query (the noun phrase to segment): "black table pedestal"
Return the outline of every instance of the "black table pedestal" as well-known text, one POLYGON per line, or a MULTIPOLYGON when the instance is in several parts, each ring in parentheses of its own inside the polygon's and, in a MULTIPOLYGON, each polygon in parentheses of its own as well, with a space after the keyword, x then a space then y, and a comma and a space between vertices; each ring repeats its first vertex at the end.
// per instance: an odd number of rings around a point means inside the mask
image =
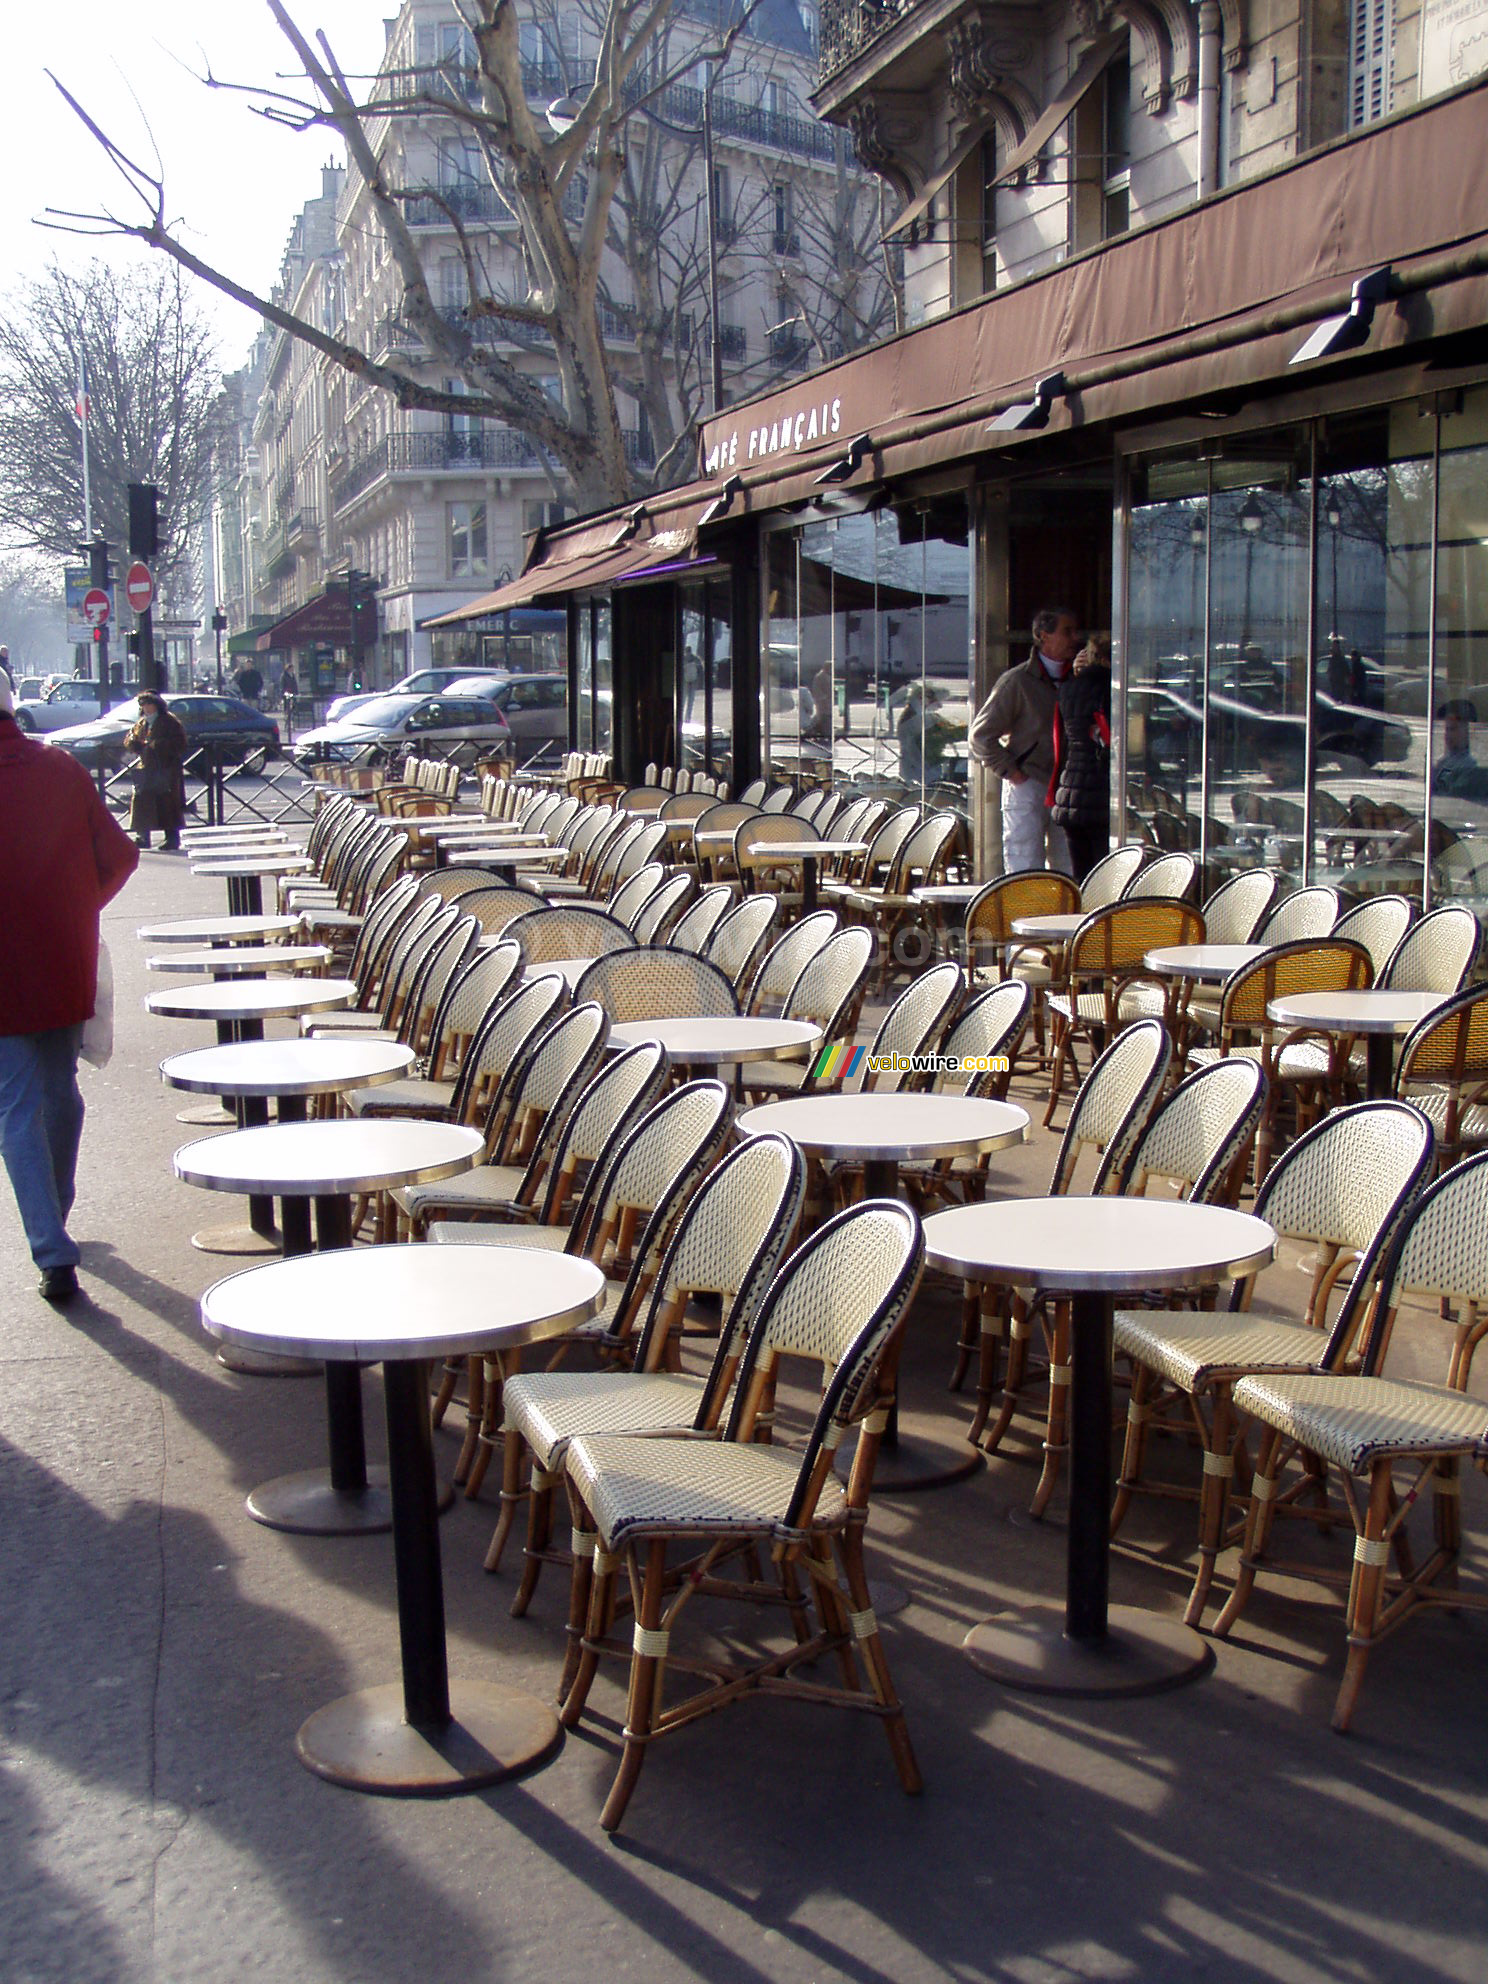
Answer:
POLYGON ((1110 1378, 1114 1300, 1110 1294, 1081 1291, 1071 1297, 1071 1391, 1069 1405, 1069 1487, 1065 1605, 1037 1604, 994 1616, 971 1629, 962 1645, 973 1665, 1004 1684, 1031 1692, 1093 1697, 1150 1694, 1181 1684, 1213 1666, 1210 1643, 1179 1621, 1134 1608, 1108 1606, 1109 1517, 1112 1487, 1110 1378))
POLYGON ((1384 1100, 1390 1097, 1393 1089, 1395 1040, 1393 1034, 1382 1032, 1366 1034, 1366 1093, 1369 1100, 1384 1100))
MULTIPOLYGON (((249 1195, 249 1222, 231 1222, 205 1227, 193 1234, 191 1244, 201 1251, 238 1257, 268 1257, 281 1252, 281 1238, 275 1223, 272 1196, 249 1195)), ((264 1125, 269 1121, 265 1098, 238 1098, 233 1109, 238 1128, 264 1125)), ((263 1040, 263 1021, 256 1019, 219 1022, 219 1042, 226 1024, 229 1042, 238 1043, 263 1040)))
POLYGON ((352 1693, 318 1711, 303 1724, 296 1737, 296 1754, 312 1773, 345 1787, 396 1796, 441 1797, 479 1789, 541 1764, 557 1749, 563 1733, 552 1709, 531 1693, 498 1684, 450 1684, 448 1679, 438 1512, 426 1365, 418 1360, 388 1360, 384 1372, 402 1682, 352 1693))

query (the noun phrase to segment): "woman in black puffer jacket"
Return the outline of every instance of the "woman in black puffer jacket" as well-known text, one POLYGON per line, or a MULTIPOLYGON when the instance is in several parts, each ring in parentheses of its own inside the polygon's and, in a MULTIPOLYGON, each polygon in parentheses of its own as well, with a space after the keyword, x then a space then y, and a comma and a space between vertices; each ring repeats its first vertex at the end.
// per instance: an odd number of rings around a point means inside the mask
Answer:
POLYGON ((1055 766, 1049 789, 1050 815, 1066 832, 1076 879, 1082 879, 1110 847, 1110 642, 1093 636, 1058 686, 1055 720, 1055 766))

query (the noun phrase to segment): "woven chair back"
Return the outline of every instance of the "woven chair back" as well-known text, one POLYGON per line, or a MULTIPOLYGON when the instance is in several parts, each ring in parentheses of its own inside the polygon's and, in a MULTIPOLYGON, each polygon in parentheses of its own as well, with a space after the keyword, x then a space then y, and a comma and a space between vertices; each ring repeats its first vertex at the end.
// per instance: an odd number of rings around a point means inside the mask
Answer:
POLYGON ((408 912, 418 897, 417 877, 403 875, 386 887, 367 912, 353 949, 347 974, 361 987, 364 983, 368 961, 401 916, 408 912))
POLYGON ((476 917, 485 935, 501 935, 517 917, 535 912, 547 906, 545 900, 538 891, 523 884, 494 883, 487 887, 472 890, 456 899, 461 913, 476 917))
POLYGON ((782 814, 788 811, 794 801, 795 796, 794 789, 789 785, 780 785, 769 790, 760 802, 760 810, 767 814, 782 814))
POLYGON ((434 1020, 431 1044, 431 1073, 441 1073, 452 1050, 462 1059, 467 1046, 496 1006, 513 991, 524 963, 519 945, 503 942, 464 961, 452 980, 434 1020))
POLYGON ((662 804, 658 817, 665 821, 695 821, 711 810, 717 802, 711 795, 694 792, 688 794, 671 796, 662 804))
POLYGON ((601 907, 581 904, 565 904, 538 909, 512 921, 503 935, 519 943, 529 964, 535 965, 566 958, 597 958, 612 952, 635 948, 633 933, 601 907))
POLYGON ((709 940, 703 955, 730 979, 737 990, 752 973, 768 941, 779 911, 778 899, 770 893, 757 893, 746 897, 720 921, 709 940))
POLYGON ((1377 1315, 1369 1330, 1362 1366, 1365 1376, 1381 1374, 1397 1309, 1408 1296, 1424 1314, 1446 1325, 1453 1337, 1446 1383, 1454 1389, 1465 1389, 1473 1337, 1488 1306, 1488 1151, 1461 1162, 1428 1186, 1406 1211, 1380 1277, 1377 1315))
POLYGON ((489 869, 472 865, 448 867, 427 872, 421 879, 421 893, 434 896, 447 903, 455 902, 465 893, 490 887, 494 880, 489 869))
POLYGON ((435 908, 434 914, 395 944, 389 956, 381 990, 380 1010, 384 1026, 399 1026, 401 1015, 411 1011, 411 996, 429 958, 460 920, 459 912, 451 906, 435 908))
POLYGON ((1481 929, 1475 914, 1463 905, 1447 905, 1430 912, 1404 934, 1376 981, 1383 987, 1399 991, 1421 991, 1452 995, 1462 990, 1476 965, 1481 947, 1481 929))
POLYGON ((652 862, 642 867, 617 885, 606 906, 607 912, 634 934, 636 917, 649 899, 667 880, 666 870, 660 863, 652 862))
POLYGON ((1125 901, 1148 898, 1186 899, 1195 884, 1198 863, 1192 854, 1185 852, 1164 853, 1138 871, 1127 884, 1120 897, 1125 901))
POLYGON ((761 777, 748 782, 738 795, 739 802, 755 807, 762 801, 769 789, 767 781, 761 777))
POLYGON ((646 1041, 609 1059, 579 1092, 566 1116, 558 1119, 556 1139, 540 1217, 544 1223, 554 1223, 566 1214, 569 1192, 577 1172, 601 1164, 625 1128, 643 1115, 665 1092, 669 1070, 668 1058, 659 1043, 646 1041))
MULTIPOLYGON (((918 807, 910 805, 899 808, 882 820, 873 832, 866 851, 860 858, 859 879, 866 884, 884 884, 893 872, 906 843, 917 827, 920 817, 918 807)), ((852 837, 863 840, 864 834, 860 831, 852 837)))
POLYGON ((716 1017, 737 1015, 738 1003, 733 984, 716 966, 693 954, 664 947, 645 947, 618 952, 596 959, 575 986, 575 998, 597 1000, 617 1023, 697 1016, 716 1017))
POLYGON ((1372 983, 1372 969, 1367 950, 1347 940, 1330 939, 1296 942, 1269 949, 1260 957, 1232 972, 1222 987, 1219 1012, 1220 1039, 1227 1045, 1237 1031, 1265 1031, 1271 1025, 1266 1010, 1273 999, 1314 991, 1325 992, 1365 989, 1372 983))
POLYGON ((654 819, 645 822, 637 832, 627 838, 619 850, 613 873, 613 885, 619 885, 664 854, 667 842, 666 822, 654 819))
MULTIPOLYGON (((1241 1162, 1253 1142, 1265 1102, 1266 1076, 1258 1060, 1236 1057, 1201 1068, 1186 1078, 1153 1112, 1120 1174, 1119 1191, 1141 1195, 1151 1179, 1162 1179, 1178 1186, 1191 1204, 1235 1204, 1241 1184, 1241 1162)), ((1113 1173, 1103 1160, 1093 1190, 1107 1190, 1113 1173)))
POLYGON ((541 1138, 549 1117, 576 1098, 602 1062, 609 1026, 607 1016, 593 1003, 585 1003, 540 1024, 512 1069, 498 1148, 487 1144, 492 1159, 513 1160, 524 1158, 541 1138))
POLYGON ((474 955, 480 932, 476 920, 457 911, 456 920, 428 954, 409 992, 401 1033, 417 1053, 424 1053, 433 1047, 436 1018, 448 992, 464 963, 474 955))
POLYGON ((892 865, 886 885, 890 893, 906 894, 916 884, 928 885, 941 873, 949 857, 961 825, 958 815, 948 811, 929 814, 908 836, 892 865))
POLYGON ((1412 904, 1402 895, 1388 894, 1372 897, 1341 916, 1330 933, 1334 937, 1359 943, 1369 953, 1375 984, 1382 983, 1385 969, 1410 927, 1414 914, 1412 904))
POLYGON ((824 1045, 850 1037, 855 1028, 874 947, 874 935, 866 926, 858 925, 839 931, 803 966, 784 1003, 783 1017, 814 1022, 822 1028, 824 1045))
POLYGON ((680 1212, 720 1154, 732 1124, 732 1099, 723 1082, 709 1079, 686 1083, 660 1099, 618 1139, 611 1153, 592 1171, 570 1233, 569 1250, 600 1260, 611 1237, 644 1220, 643 1238, 635 1251, 649 1263, 647 1272, 654 1272, 680 1212))
POLYGON ((1321 886, 1296 891, 1276 905, 1262 925, 1256 940, 1268 946, 1324 937, 1331 934, 1339 916, 1340 898, 1336 889, 1321 886))
POLYGON ((1147 852, 1145 848, 1135 845, 1123 845, 1100 858, 1079 885, 1079 906, 1087 913, 1115 902, 1140 868, 1147 852))
POLYGON ((1218 944, 1249 943, 1271 909, 1279 884, 1279 877, 1270 870, 1258 869, 1234 875, 1216 890, 1204 904, 1205 941, 1218 944))
MULTIPOLYGON (((891 1055, 910 1057, 933 1051, 965 992, 965 975, 958 963, 946 962, 922 973, 891 1006, 875 1034, 869 1057, 891 1055)), ((863 1085, 877 1093, 894 1093, 912 1083, 910 1075, 892 1069, 869 1077, 863 1085)), ((914 1086, 926 1085, 916 1079, 914 1086)))
POLYGON ((631 926, 638 945, 650 945, 664 941, 668 925, 681 911, 695 887, 693 877, 685 871, 679 871, 671 876, 649 897, 631 926))
POLYGON ((967 1095, 1000 1099, 1005 1095, 1011 1067, 1032 1014, 1032 992, 1028 985, 1016 979, 1002 982, 972 997, 946 1033, 940 1050, 947 1056, 974 1056, 982 1060, 1007 1059, 1008 1072, 990 1068, 978 1070, 967 1077, 947 1073, 937 1077, 934 1087, 941 1090, 960 1087, 967 1095))
POLYGON ((1074 1099, 1056 1160, 1049 1191, 1052 1197, 1069 1192, 1081 1150, 1088 1145, 1108 1158, 1107 1177, 1119 1178, 1162 1090, 1172 1055, 1172 1042, 1164 1026, 1156 1019, 1144 1019, 1125 1029, 1095 1061, 1074 1099))
POLYGON ((1169 899, 1156 898, 1118 901, 1087 914, 1069 945, 1067 969, 1070 982, 1142 972, 1146 953, 1154 948, 1203 942, 1204 930, 1202 915, 1189 905, 1169 899))
POLYGON ((747 1013, 773 1016, 780 1011, 792 987, 806 964, 826 944, 840 927, 836 912, 824 910, 798 920, 769 949, 755 974, 744 1003, 747 1013))
POLYGON ((666 940, 668 948, 699 954, 705 949, 719 922, 731 909, 736 899, 729 887, 718 885, 705 890, 681 917, 666 940))
POLYGON ((974 898, 966 911, 965 932, 968 958, 975 962, 982 962, 977 945, 1000 947, 1014 939, 1013 918, 1035 915, 1076 913, 1081 909, 1080 892, 1071 878, 1050 869, 1017 871, 993 881, 974 898))
POLYGON ((549 976, 527 981, 498 1003, 481 1025, 462 1064, 451 1102, 451 1119, 458 1123, 486 1122, 488 1148, 495 1148, 505 1116, 502 1104, 509 1077, 539 1032, 565 1003, 568 991, 560 977, 549 976))

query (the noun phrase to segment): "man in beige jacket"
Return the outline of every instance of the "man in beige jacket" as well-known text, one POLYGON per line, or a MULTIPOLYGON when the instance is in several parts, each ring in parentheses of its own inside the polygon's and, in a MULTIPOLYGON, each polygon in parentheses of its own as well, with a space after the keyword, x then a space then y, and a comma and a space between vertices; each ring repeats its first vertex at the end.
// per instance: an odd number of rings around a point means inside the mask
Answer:
POLYGON ((1005 874, 1048 866, 1069 873, 1072 869, 1064 830, 1048 816, 1048 789, 1054 766, 1054 722, 1058 683, 1068 671, 1083 642, 1079 616, 1065 608, 1040 609, 1032 622, 1033 648, 1027 661, 1006 670, 977 714, 969 732, 970 754, 1001 777, 1003 862, 1005 874))

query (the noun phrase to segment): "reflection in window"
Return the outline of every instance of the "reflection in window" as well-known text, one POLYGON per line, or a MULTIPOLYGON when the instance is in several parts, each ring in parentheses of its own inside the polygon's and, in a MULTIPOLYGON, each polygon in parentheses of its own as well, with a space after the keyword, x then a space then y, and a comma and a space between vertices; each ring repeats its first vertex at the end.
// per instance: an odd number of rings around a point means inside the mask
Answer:
POLYGON ((1488 897, 1488 492, 1488 391, 1468 393, 1460 409, 1441 416, 1437 528, 1435 725, 1432 740, 1432 877, 1434 893, 1469 899, 1480 908, 1488 897))
POLYGON ((576 609, 577 633, 575 686, 576 709, 575 741, 578 750, 587 751, 594 749, 593 708, 594 655, 592 602, 582 601, 576 609))
POLYGON ((594 749, 608 752, 613 747, 613 693, 611 607, 609 600, 605 598, 594 603, 594 749))

